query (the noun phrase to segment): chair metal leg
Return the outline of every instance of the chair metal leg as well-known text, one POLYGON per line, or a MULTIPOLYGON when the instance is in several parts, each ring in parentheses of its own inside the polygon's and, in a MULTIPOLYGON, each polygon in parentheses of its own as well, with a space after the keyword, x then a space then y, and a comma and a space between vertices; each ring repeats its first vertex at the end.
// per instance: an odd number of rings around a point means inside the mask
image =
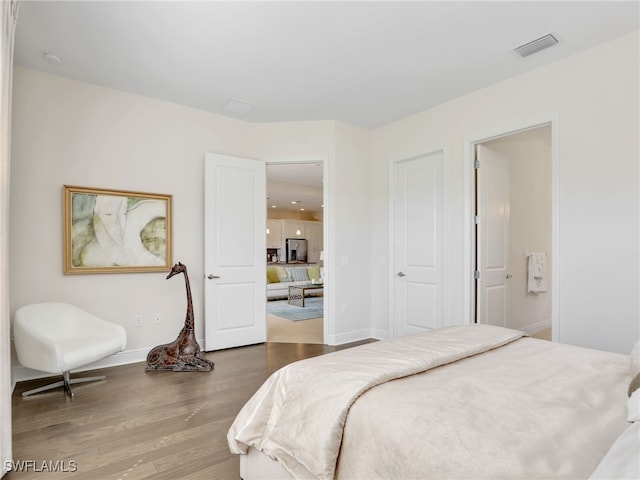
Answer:
POLYGON ((24 397, 63 386, 68 395, 73 398, 74 395, 71 389, 71 384, 83 383, 88 382, 105 380, 106 376, 83 377, 71 379, 69 370, 62 374, 63 379, 60 381, 30 390, 22 393, 23 398, 24 397))
POLYGON ((63 381, 65 390, 67 394, 71 397, 73 397, 73 393, 71 389, 70 376, 70 371, 66 371, 64 372, 63 373, 63 381))
POLYGON ((60 381, 40 387, 27 391, 23 392, 22 395, 24 397, 44 391, 60 387, 64 385, 64 381, 60 381))

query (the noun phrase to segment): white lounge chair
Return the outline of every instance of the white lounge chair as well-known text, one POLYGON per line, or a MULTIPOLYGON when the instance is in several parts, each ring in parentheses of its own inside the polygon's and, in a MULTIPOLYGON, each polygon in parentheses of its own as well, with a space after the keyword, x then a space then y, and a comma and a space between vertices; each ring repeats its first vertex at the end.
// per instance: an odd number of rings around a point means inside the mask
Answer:
POLYGON ((26 396, 63 386, 68 394, 73 397, 70 384, 101 380, 105 380, 105 376, 70 379, 70 371, 90 364, 123 350, 126 345, 126 331, 122 326, 102 319, 71 304, 55 302, 51 303, 40 303, 23 306, 16 311, 14 319, 14 342, 19 362, 25 367, 45 372, 62 374, 63 380, 25 392, 21 396, 26 396))

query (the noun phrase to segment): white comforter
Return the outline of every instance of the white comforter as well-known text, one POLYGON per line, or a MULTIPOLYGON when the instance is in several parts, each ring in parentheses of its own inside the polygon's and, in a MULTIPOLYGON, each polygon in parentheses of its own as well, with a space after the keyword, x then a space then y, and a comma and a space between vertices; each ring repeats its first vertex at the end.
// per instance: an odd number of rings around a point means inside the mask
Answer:
POLYGON ((367 345, 290 364, 272 375, 241 410, 227 435, 233 453, 245 453, 250 446, 278 460, 294 478, 340 478, 576 478, 588 476, 618 434, 626 427, 624 394, 628 357, 522 338, 519 332, 495 327, 477 325, 454 327, 367 345), (537 359, 539 348, 555 350, 537 359), (620 395, 619 409, 611 402, 620 395))

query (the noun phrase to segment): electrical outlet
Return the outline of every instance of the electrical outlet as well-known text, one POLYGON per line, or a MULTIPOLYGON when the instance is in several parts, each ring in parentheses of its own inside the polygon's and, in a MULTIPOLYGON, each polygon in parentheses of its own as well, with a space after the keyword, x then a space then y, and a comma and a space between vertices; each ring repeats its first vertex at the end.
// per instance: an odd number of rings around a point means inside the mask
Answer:
POLYGON ((135 315, 134 320, 134 325, 137 327, 142 327, 143 325, 143 316, 138 314, 139 315, 135 315))
POLYGON ((158 325, 162 322, 161 321, 160 313, 155 313, 154 316, 154 324, 158 325))

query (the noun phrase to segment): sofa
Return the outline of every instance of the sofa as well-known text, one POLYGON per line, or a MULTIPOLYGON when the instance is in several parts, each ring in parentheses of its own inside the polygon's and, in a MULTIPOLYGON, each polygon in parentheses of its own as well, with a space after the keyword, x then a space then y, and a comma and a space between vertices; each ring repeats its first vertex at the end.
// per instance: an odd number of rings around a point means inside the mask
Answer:
MULTIPOLYGON (((314 282, 318 283, 322 281, 322 268, 316 265, 293 266, 289 264, 281 265, 267 265, 267 286, 266 286, 267 300, 271 300, 284 298, 288 298, 288 287, 292 285, 303 285, 314 282)), ((322 295, 322 290, 311 292, 311 295, 322 295)))

